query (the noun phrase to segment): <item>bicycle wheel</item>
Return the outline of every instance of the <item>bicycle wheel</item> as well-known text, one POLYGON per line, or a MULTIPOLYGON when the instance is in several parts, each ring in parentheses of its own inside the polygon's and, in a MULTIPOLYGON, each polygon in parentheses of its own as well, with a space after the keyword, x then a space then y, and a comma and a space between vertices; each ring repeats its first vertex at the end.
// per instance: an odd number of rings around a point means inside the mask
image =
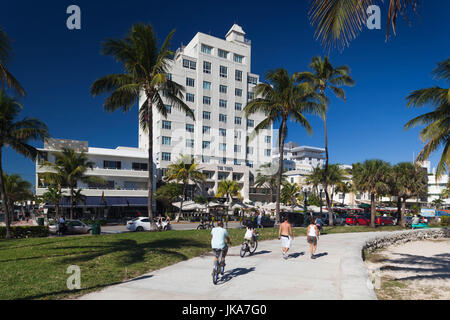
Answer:
POLYGON ((248 250, 248 245, 247 243, 243 243, 242 247, 241 245, 240 254, 241 258, 244 258, 245 255, 248 250))
POLYGON ((258 241, 256 239, 253 243, 253 245, 250 245, 249 252, 250 250, 250 254, 254 254, 257 249, 258 245, 258 241))
POLYGON ((217 261, 216 264, 214 266, 212 274, 212 277, 214 285, 216 285, 218 281, 219 273, 218 271, 219 267, 217 261))
POLYGON ((203 226, 203 225, 199 225, 197 228, 197 230, 202 230, 206 228, 203 226))

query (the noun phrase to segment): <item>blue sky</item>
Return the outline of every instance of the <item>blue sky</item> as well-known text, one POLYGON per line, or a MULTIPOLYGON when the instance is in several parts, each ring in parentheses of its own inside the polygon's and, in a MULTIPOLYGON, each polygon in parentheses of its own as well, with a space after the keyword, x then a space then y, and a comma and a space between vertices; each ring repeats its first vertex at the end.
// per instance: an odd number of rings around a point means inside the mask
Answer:
MULTIPOLYGON (((119 146, 138 146, 138 131, 137 110, 126 114, 119 112, 111 114, 102 111, 103 98, 93 98, 88 90, 93 81, 107 74, 122 71, 111 58, 100 55, 101 42, 108 38, 123 38, 134 22, 151 23, 162 41, 172 29, 176 29, 172 44, 174 50, 182 43, 187 44, 198 31, 223 38, 233 23, 239 23, 252 41, 252 72, 264 75, 268 70, 281 67, 292 73, 306 70, 312 56, 328 54, 313 37, 314 29, 310 26, 307 16, 309 1, 281 1, 266 3, 259 1, 248 1, 225 6, 215 1, 143 1, 131 0, 123 2, 98 0, 84 1, 17 1, 2 2, 0 13, 0 24, 13 40, 14 58, 8 67, 27 91, 28 97, 23 101, 24 109, 22 116, 38 117, 48 125, 53 138, 88 140, 90 146, 112 148, 119 146), (82 30, 73 31, 66 29, 66 8, 73 4, 80 6, 82 15, 82 30)), ((332 51, 329 57, 335 66, 347 64, 357 85, 346 89, 348 101, 332 100, 328 117, 330 162, 350 164, 372 158, 378 158, 394 163, 411 160, 421 149, 423 145, 418 137, 419 128, 405 132, 402 126, 412 118, 431 109, 406 109, 405 98, 411 91, 436 85, 448 85, 433 80, 430 74, 436 63, 445 60, 449 55, 450 2, 438 0, 424 0, 418 17, 412 17, 410 26, 401 18, 398 23, 398 35, 385 43, 386 14, 382 6, 382 30, 365 30, 344 52, 332 51)), ((296 124, 290 124, 288 140, 293 140, 302 145, 324 146, 323 123, 316 117, 308 116, 314 132, 310 137, 296 124)), ((3 156, 5 172, 20 174, 34 184, 34 164, 6 147, 3 156)), ((432 165, 436 166, 440 153, 431 156, 432 165)), ((34 145, 42 148, 42 142, 34 145)))

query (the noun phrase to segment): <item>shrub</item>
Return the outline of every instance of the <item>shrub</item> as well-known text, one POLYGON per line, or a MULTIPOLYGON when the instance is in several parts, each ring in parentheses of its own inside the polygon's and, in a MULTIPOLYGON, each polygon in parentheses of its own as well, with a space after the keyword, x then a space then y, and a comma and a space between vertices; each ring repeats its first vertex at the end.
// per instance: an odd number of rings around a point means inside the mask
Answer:
POLYGON ((449 227, 450 225, 450 216, 442 216, 441 219, 441 225, 445 227, 449 227))
MULTIPOLYGON (((48 237, 49 233, 48 227, 46 226, 25 226, 21 227, 11 227, 10 230, 11 238, 13 239, 36 238, 48 237)), ((6 227, 0 227, 0 238, 5 238, 6 232, 6 227)))

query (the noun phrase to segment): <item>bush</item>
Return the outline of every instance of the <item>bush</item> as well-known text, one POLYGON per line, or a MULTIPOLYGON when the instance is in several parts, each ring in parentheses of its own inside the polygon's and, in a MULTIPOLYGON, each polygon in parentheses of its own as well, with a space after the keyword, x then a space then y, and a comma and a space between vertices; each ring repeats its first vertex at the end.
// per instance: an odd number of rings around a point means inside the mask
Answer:
MULTIPOLYGON (((10 234, 12 239, 37 238, 39 238, 48 237, 49 233, 49 230, 47 226, 24 226, 22 227, 11 227, 10 230, 10 234)), ((6 232, 6 227, 0 227, 0 238, 5 238, 6 232)))
POLYGON ((442 216, 441 219, 441 226, 448 227, 450 227, 450 216, 442 216))

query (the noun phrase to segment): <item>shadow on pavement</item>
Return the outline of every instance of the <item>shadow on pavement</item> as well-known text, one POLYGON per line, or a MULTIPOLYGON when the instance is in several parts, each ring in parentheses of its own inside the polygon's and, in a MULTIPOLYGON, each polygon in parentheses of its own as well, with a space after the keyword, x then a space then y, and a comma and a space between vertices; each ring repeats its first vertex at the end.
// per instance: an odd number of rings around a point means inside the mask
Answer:
POLYGON ((305 254, 305 252, 301 252, 299 253, 295 253, 288 255, 288 258, 295 258, 293 259, 300 257, 300 256, 304 256, 305 254))
POLYGON ((220 281, 221 283, 225 283, 239 276, 241 276, 249 273, 255 271, 255 267, 251 267, 253 268, 236 268, 230 271, 225 272, 224 276, 220 279, 220 281))
POLYGON ((329 254, 326 252, 324 253, 322 253, 314 255, 314 257, 315 259, 320 258, 324 256, 326 256, 329 254))
POLYGON ((124 283, 128 283, 141 280, 149 279, 153 277, 153 275, 145 275, 147 276, 142 276, 137 278, 122 282, 124 283))
POLYGON ((263 250, 265 251, 260 251, 255 253, 250 256, 253 256, 267 254, 272 253, 272 251, 263 250))

